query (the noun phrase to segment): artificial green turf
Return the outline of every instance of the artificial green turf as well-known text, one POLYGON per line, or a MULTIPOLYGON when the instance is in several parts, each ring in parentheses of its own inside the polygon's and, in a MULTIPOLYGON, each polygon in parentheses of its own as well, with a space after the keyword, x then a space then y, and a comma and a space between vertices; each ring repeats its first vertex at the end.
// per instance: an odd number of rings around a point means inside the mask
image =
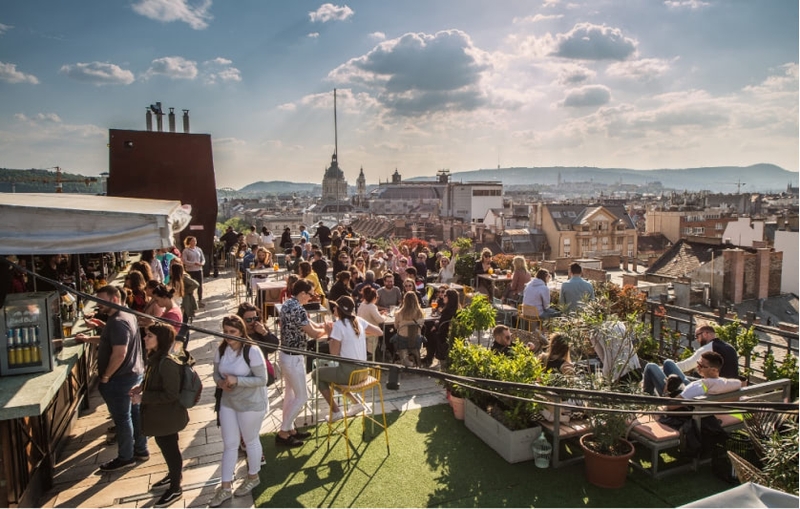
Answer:
POLYGON ((301 449, 276 448, 273 434, 262 436, 267 464, 261 470, 261 483, 253 492, 256 507, 596 507, 675 507, 731 488, 711 474, 710 467, 701 468, 699 472, 686 472, 655 480, 640 472, 630 472, 625 488, 614 490, 596 488, 586 481, 582 462, 558 469, 537 469, 531 461, 510 465, 454 418, 450 406, 442 405, 388 415, 391 454, 387 455, 384 437, 379 433, 362 443, 360 420, 354 420, 350 430, 351 442, 358 448, 348 466, 343 436, 333 436, 328 450, 326 440, 327 424, 319 426, 320 440, 310 439, 301 449))

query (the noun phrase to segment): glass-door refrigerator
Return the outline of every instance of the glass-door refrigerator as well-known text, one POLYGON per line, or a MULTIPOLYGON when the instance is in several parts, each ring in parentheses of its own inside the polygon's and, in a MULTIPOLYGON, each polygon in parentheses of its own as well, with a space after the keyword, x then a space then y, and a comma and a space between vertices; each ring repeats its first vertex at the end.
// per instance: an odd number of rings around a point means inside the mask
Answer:
POLYGON ((0 310, 0 337, 6 341, 0 350, 0 376, 52 371, 54 363, 54 351, 52 339, 63 338, 61 315, 61 304, 58 292, 35 292, 31 293, 9 294, 0 310))

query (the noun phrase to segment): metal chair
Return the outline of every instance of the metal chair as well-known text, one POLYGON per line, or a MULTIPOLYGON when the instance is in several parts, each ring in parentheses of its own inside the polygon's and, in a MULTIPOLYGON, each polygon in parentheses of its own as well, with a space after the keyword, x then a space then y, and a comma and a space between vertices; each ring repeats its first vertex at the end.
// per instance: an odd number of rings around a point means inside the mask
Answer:
POLYGON ((341 423, 331 423, 333 414, 332 405, 329 409, 328 428, 327 440, 329 449, 331 435, 337 427, 343 426, 348 460, 350 460, 349 421, 351 417, 348 416, 348 395, 358 395, 364 404, 361 414, 362 420, 363 434, 366 435, 366 423, 369 419, 372 433, 376 424, 383 429, 387 448, 387 456, 390 452, 389 439, 381 383, 381 370, 377 368, 365 368, 351 372, 347 386, 334 383, 329 384, 332 397, 338 391, 341 395, 344 416, 341 423), (380 403, 382 422, 376 419, 374 415, 375 393, 377 389, 380 403), (373 415, 368 414, 364 397, 367 390, 372 390, 372 409, 373 415))
POLYGON ((492 305, 503 324, 507 325, 511 325, 513 323, 513 319, 517 314, 517 308, 503 303, 501 298, 493 297, 492 300, 492 305))
POLYGON ((527 331, 532 332, 532 324, 535 323, 538 330, 542 330, 542 320, 539 315, 538 310, 535 306, 522 304, 518 307, 517 323, 516 327, 527 331), (521 326, 522 321, 525 323, 526 327, 521 326))

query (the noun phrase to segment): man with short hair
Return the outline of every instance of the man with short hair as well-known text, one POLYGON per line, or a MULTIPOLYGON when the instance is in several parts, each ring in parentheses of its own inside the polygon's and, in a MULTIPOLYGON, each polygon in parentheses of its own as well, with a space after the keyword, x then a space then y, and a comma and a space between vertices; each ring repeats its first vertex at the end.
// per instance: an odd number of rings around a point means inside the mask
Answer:
POLYGON ((305 225, 300 225, 299 229, 300 229, 301 240, 300 244, 310 243, 310 237, 305 225))
POLYGON ((390 307, 399 305, 402 299, 402 293, 400 289, 395 286, 395 281, 394 276, 391 272, 387 272, 384 276, 384 286, 377 291, 378 295, 377 305, 380 310, 388 310, 390 307))
MULTIPOLYGON (((722 394, 735 391, 741 388, 742 382, 737 378, 720 377, 721 370, 724 366, 724 361, 722 355, 713 351, 707 351, 702 354, 696 364, 696 369, 701 378, 690 383, 684 376, 683 380, 685 387, 677 397, 685 399, 695 399, 701 396, 712 394, 722 394)), ((683 376, 681 372, 678 376, 683 376)), ((663 395, 663 390, 659 395, 663 395)))
POLYGON ((586 280, 582 278, 582 267, 577 263, 572 263, 569 267, 569 279, 561 285, 559 299, 559 303, 563 308, 564 314, 574 311, 579 311, 587 301, 594 300, 595 294, 592 284, 586 280))
POLYGON ((220 237, 220 241, 224 242, 226 251, 226 254, 232 252, 238 241, 238 233, 234 230, 233 226, 228 226, 225 233, 220 237))
POLYGON ((99 345, 98 354, 99 391, 107 407, 116 428, 118 454, 115 458, 100 465, 99 470, 103 472, 110 472, 133 466, 137 461, 145 461, 149 459, 147 439, 141 432, 140 421, 140 405, 131 403, 130 390, 142 382, 144 370, 141 340, 136 316, 118 309, 122 302, 119 290, 110 284, 97 290, 97 312, 109 316, 99 336, 80 333, 75 336, 77 342, 88 342, 99 345))
MULTIPOLYGON (((504 325, 497 325, 493 330, 493 337, 494 341, 491 347, 492 352, 508 356, 512 356, 513 352, 511 348, 514 342, 511 332, 508 326, 504 325)), ((536 346, 533 342, 529 342, 524 345, 532 352, 535 352, 536 346)))
POLYGON ((643 386, 645 393, 659 395, 663 393, 667 377, 672 374, 677 375, 686 380, 685 373, 696 367, 699 360, 705 352, 715 352, 724 360, 720 368, 720 376, 727 378, 738 378, 738 355, 733 347, 726 342, 716 337, 714 328, 710 325, 701 325, 696 328, 695 335, 701 346, 687 359, 676 362, 670 359, 665 360, 663 369, 656 364, 650 362, 645 366, 643 374, 643 386))
POLYGON ((331 237, 332 234, 331 229, 324 225, 323 221, 320 221, 313 237, 318 237, 320 242, 321 247, 328 257, 330 257, 331 237))
POLYGON ((260 243, 260 237, 258 233, 256 225, 250 225, 250 232, 246 235, 245 240, 247 246, 251 248, 251 250, 255 251, 260 243))
POLYGON ((371 270, 367 270, 365 273, 365 277, 364 281, 356 285, 353 291, 353 297, 354 301, 358 304, 362 301, 363 297, 362 290, 363 292, 364 287, 369 286, 373 288, 377 292, 381 289, 380 285, 375 282, 375 273, 371 270))

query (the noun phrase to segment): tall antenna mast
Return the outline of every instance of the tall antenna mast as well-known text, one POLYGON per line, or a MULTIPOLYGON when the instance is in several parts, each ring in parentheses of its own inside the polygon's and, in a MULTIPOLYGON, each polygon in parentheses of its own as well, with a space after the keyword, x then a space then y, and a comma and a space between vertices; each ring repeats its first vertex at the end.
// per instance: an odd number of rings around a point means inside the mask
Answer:
POLYGON ((337 123, 336 100, 336 89, 334 89, 334 116, 335 138, 335 149, 334 154, 336 157, 338 163, 338 132, 337 123))

